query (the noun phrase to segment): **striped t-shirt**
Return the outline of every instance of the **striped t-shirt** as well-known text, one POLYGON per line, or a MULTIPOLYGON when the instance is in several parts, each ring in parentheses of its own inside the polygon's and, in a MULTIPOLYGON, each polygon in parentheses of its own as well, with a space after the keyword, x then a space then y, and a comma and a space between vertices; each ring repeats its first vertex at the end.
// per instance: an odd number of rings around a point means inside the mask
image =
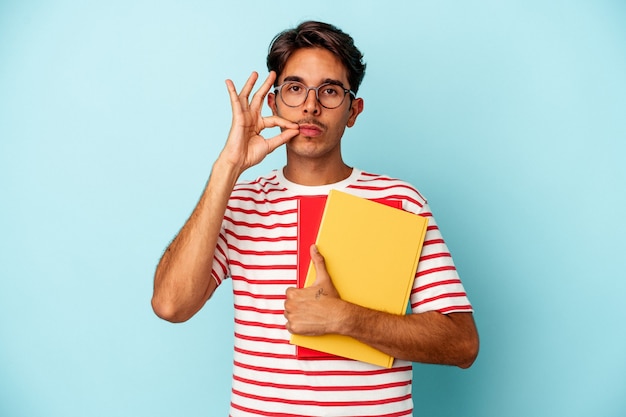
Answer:
POLYGON ((321 186, 303 186, 288 181, 279 170, 253 181, 237 184, 232 193, 224 218, 213 264, 213 277, 219 284, 228 277, 232 278, 235 316, 235 336, 231 407, 230 416, 411 416, 413 407, 411 392, 412 367, 410 361, 396 360, 390 369, 346 359, 297 359, 294 346, 289 343, 290 335, 285 326, 284 305, 286 288, 296 286, 297 276, 297 203, 300 196, 327 195, 332 188, 370 199, 401 199, 403 209, 427 217, 429 223, 410 299, 413 314, 434 310, 444 313, 473 311, 449 252, 425 199, 407 182, 354 169, 351 176, 339 183, 321 186))

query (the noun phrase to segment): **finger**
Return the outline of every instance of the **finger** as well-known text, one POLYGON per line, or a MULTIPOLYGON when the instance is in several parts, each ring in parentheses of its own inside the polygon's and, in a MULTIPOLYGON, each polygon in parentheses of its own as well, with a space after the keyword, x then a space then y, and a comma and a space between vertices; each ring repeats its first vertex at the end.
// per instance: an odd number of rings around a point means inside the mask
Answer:
POLYGON ((284 144, 299 134, 299 130, 291 129, 286 129, 288 130, 283 130, 280 134, 275 136, 271 138, 266 139, 266 143, 268 148, 268 154, 274 151, 275 149, 284 144))
POLYGON ((299 134, 299 125, 277 116, 270 116, 262 119, 263 123, 263 129, 277 127, 281 127, 281 133, 271 138, 266 139, 267 151, 268 154, 274 151, 278 147, 286 143, 299 134))
POLYGON ((225 81, 229 95, 231 103, 231 108, 234 115, 241 114, 241 109, 239 97, 234 84, 232 80, 228 79, 225 81))
POLYGON ((251 108, 258 109, 262 107, 264 100, 266 96, 272 87, 275 81, 276 77, 276 73, 272 70, 259 89, 254 95, 250 104, 251 108))
POLYGON ((258 73, 255 71, 253 71, 247 80, 239 95, 242 97, 246 97, 247 98, 250 94, 258 78, 258 73))
POLYGON ((330 280, 330 277, 327 271, 324 258, 317 248, 317 247, 314 243, 310 248, 311 259, 315 268, 316 274, 316 280, 314 285, 318 285, 323 284, 330 280))
POLYGON ((255 71, 253 71, 247 80, 238 96, 239 97, 239 101, 243 109, 249 108, 249 97, 252 90, 254 86, 258 79, 258 73, 255 71))
POLYGON ((285 292, 286 298, 287 300, 293 298, 295 294, 294 292, 298 289, 295 287, 288 287, 285 292))
POLYGON ((299 125, 296 123, 280 117, 278 116, 267 116, 262 118, 263 124, 263 129, 268 128, 279 127, 287 129, 294 129, 299 130, 299 125))

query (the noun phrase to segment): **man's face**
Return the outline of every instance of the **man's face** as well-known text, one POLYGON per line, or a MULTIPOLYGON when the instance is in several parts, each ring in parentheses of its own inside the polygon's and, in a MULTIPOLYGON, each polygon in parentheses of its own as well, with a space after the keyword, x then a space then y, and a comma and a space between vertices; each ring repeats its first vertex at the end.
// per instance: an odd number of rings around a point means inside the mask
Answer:
MULTIPOLYGON (((274 114, 300 125, 300 134, 287 143, 288 156, 296 156, 308 158, 321 158, 340 155, 340 141, 346 127, 352 127, 363 108, 363 102, 360 98, 351 100, 349 95, 345 97, 343 102, 339 107, 332 109, 325 108, 316 99, 315 91, 310 90, 304 104, 297 107, 288 107, 279 96, 272 93, 268 94, 268 103, 274 114)), ((340 83, 347 89, 353 87, 348 84, 347 71, 339 59, 329 51, 319 48, 307 48, 298 50, 291 55, 278 79, 278 86, 287 81, 298 81, 309 87, 316 87, 326 82, 340 83)))

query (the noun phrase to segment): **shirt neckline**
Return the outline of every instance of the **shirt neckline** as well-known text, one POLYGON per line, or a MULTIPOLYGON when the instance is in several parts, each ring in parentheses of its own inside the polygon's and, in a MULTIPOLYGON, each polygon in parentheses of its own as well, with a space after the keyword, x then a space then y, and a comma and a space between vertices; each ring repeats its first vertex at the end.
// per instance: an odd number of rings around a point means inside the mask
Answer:
POLYGON ((342 190, 348 187, 349 185, 354 183, 361 174, 361 170, 353 167, 351 174, 345 179, 335 183, 328 184, 317 186, 308 186, 299 184, 292 182, 285 178, 283 171, 283 169, 276 170, 276 177, 279 183, 286 188, 289 193, 295 195, 326 195, 333 189, 337 189, 342 190))

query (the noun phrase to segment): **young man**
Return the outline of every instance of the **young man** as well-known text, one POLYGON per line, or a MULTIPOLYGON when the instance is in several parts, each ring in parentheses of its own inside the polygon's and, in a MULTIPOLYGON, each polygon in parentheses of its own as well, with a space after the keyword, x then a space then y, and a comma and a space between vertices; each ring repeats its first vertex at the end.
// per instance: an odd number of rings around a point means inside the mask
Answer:
POLYGON ((233 280, 235 311, 235 337, 231 416, 412 416, 413 406, 411 395, 412 361, 470 367, 478 353, 478 338, 469 303, 450 256, 425 199, 409 184, 389 177, 367 173, 345 164, 341 151, 341 139, 346 127, 352 127, 363 108, 363 99, 355 97, 366 68, 352 38, 330 24, 307 22, 280 34, 273 40, 268 57, 269 76, 250 100, 258 76, 254 72, 238 94, 231 80, 227 81, 233 116, 231 129, 224 147, 214 165, 206 187, 193 213, 164 254, 156 270, 152 304, 157 316, 176 323, 193 317, 227 276, 233 280), (398 316, 363 308, 340 299, 325 268, 323 256, 312 246, 311 254, 318 277, 312 288, 296 289, 297 225, 297 198, 309 195, 325 195, 333 188, 367 198, 389 198, 401 201, 403 209, 429 218, 429 224, 411 296, 412 315, 398 316), (316 360, 297 359, 289 333, 311 335, 332 333, 349 335, 397 358, 390 370, 343 358, 316 360), (287 166, 255 181, 236 183, 246 169, 261 162, 265 156, 283 144, 287 153, 287 166), (262 130, 280 126, 281 133, 269 140, 261 136, 262 130), (261 110, 265 97, 274 115, 263 118, 261 110))

